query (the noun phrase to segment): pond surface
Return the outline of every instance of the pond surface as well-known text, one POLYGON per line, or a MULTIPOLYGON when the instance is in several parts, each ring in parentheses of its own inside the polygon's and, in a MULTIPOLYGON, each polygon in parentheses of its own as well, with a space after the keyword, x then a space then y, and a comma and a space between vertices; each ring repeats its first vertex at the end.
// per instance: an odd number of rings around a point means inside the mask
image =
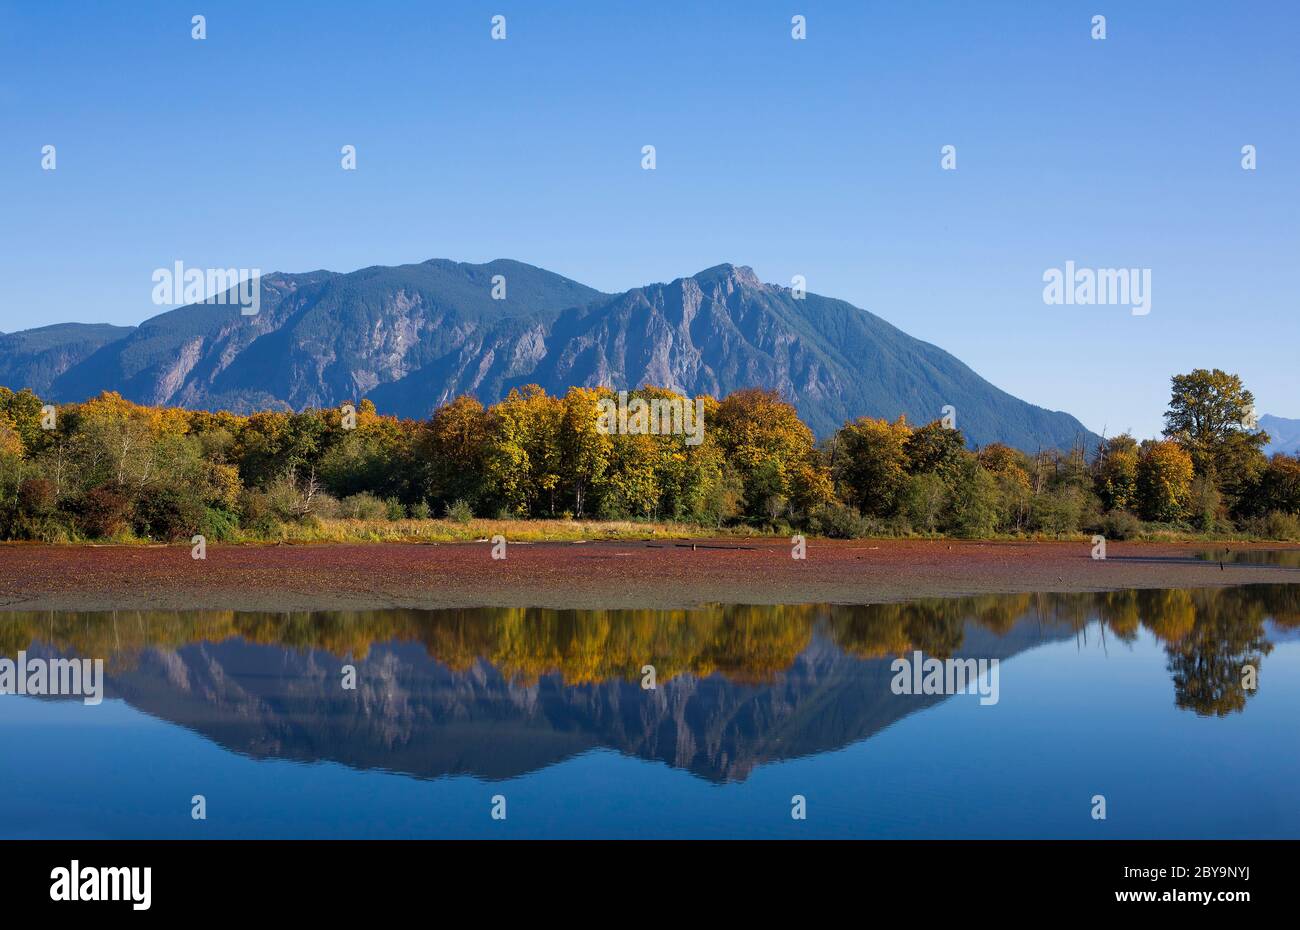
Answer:
POLYGON ((43 661, 72 657, 104 660, 103 701, 0 693, 0 837, 1096 837, 1300 837, 1300 586, 1244 585, 1235 588, 993 596, 868 606, 711 607, 688 611, 568 611, 509 609, 293 614, 216 612, 0 613, 0 658, 43 661), (949 693, 954 658, 981 672, 962 693, 949 693), (207 819, 191 817, 196 795, 202 795, 207 819), (936 663, 950 672, 921 680, 936 663))
POLYGON ((1234 549, 1229 546, 1200 552, 1197 557, 1213 562, 1219 562, 1225 565, 1257 565, 1300 569, 1300 549, 1234 549))

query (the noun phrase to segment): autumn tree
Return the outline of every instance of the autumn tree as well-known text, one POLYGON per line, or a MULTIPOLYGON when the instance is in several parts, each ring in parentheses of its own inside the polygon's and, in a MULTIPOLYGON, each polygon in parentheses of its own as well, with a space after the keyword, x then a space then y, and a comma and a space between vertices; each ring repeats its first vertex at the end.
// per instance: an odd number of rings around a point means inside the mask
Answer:
POLYGON ((648 518, 653 514, 658 504, 660 493, 656 471, 658 460, 658 447, 654 437, 644 433, 616 433, 611 436, 609 462, 600 484, 600 514, 607 519, 624 519, 630 517, 648 518))
POLYGON ((999 530, 1019 532, 1026 530, 1032 511, 1033 497, 1029 472, 1028 458, 1025 454, 1002 443, 990 443, 979 450, 976 455, 977 461, 992 477, 997 487, 999 530))
POLYGON ((732 393, 719 404, 709 428, 718 430, 720 443, 728 459, 737 470, 744 486, 746 511, 751 517, 771 521, 779 501, 788 500, 792 492, 791 481, 796 467, 809 461, 813 453, 814 439, 812 432, 799 418, 793 406, 783 401, 774 390, 748 389, 732 393))
POLYGON ((23 444, 13 419, 0 409, 0 538, 11 538, 16 535, 19 512, 19 492, 24 479, 23 444))
POLYGON ((316 455, 299 464, 298 470, 308 482, 316 474, 331 494, 342 497, 367 492, 412 503, 423 496, 421 482, 414 472, 418 427, 411 421, 402 421, 395 417, 379 415, 372 401, 364 398, 355 408, 355 422, 345 427, 343 412, 338 408, 317 412, 324 427, 318 434, 316 455))
POLYGON ((1267 463, 1249 490, 1243 502, 1243 511, 1253 517, 1273 512, 1300 514, 1300 458, 1277 452, 1267 463))
POLYGON ((28 388, 15 392, 0 385, 0 415, 7 417, 11 428, 21 441, 26 455, 33 455, 45 447, 48 440, 48 431, 44 430, 41 425, 43 402, 28 388))
POLYGON ((1128 510, 1133 508, 1136 502, 1138 459, 1137 441, 1130 435, 1126 433, 1102 442, 1094 467, 1094 484, 1096 492, 1106 510, 1128 510))
POLYGON ((564 412, 563 401, 548 395, 539 385, 528 385, 521 389, 513 389, 504 401, 490 407, 488 438, 484 461, 486 483, 493 495, 510 511, 521 516, 555 515, 560 482, 560 426, 564 412))
POLYGON ((1177 521, 1186 515, 1192 487, 1194 468, 1191 456, 1180 444, 1170 441, 1145 441, 1140 448, 1136 479, 1136 493, 1139 512, 1143 519, 1162 522, 1177 521))
POLYGON ((1081 448, 1041 450, 1032 457, 997 442, 970 453, 961 434, 936 422, 922 427, 866 417, 851 421, 820 445, 789 403, 770 390, 743 390, 722 399, 685 397, 668 388, 645 386, 629 393, 637 414, 612 432, 600 404, 615 397, 608 388, 574 388, 555 398, 535 385, 516 390, 488 409, 469 396, 438 407, 426 423, 382 415, 364 398, 347 419, 339 408, 237 414, 141 406, 113 393, 59 407, 54 429, 42 423, 42 400, 31 392, 0 389, 0 538, 62 539, 133 534, 138 537, 179 538, 199 528, 212 539, 280 535, 282 523, 341 515, 369 519, 429 515, 431 506, 462 514, 458 501, 487 514, 498 508, 520 515, 684 520, 718 526, 738 519, 836 536, 863 535, 884 519, 901 528, 975 536, 1031 530, 1058 535, 1137 521, 1116 511, 1132 509, 1148 520, 1189 523, 1211 532, 1233 517, 1252 532, 1293 537, 1300 505, 1300 461, 1284 454, 1265 460, 1243 414, 1253 400, 1234 376, 1200 370, 1177 378, 1164 440, 1139 444, 1128 434, 1105 441, 1090 463, 1081 448), (689 431, 684 413, 703 409, 703 432, 689 431))
POLYGON ((676 471, 676 482, 670 491, 669 514, 707 524, 719 525, 738 516, 743 505, 743 484, 727 458, 717 430, 709 427, 715 423, 719 400, 705 394, 694 399, 700 402, 703 426, 702 441, 696 444, 681 443, 683 458, 680 469, 676 471))
POLYGON ((278 479, 287 471, 300 471, 318 461, 323 442, 328 441, 330 428, 323 416, 311 413, 258 412, 248 417, 242 424, 234 450, 244 482, 250 487, 259 487, 278 479))
POLYGON ((1170 405, 1165 415, 1165 437, 1179 443, 1191 456, 1196 473, 1207 477, 1235 504, 1248 484, 1257 477, 1264 465, 1261 449, 1270 439, 1266 433, 1253 429, 1255 414, 1253 394, 1245 388, 1241 378, 1218 369, 1197 369, 1189 373, 1173 376, 1170 405))
POLYGON ((586 511, 589 493, 602 482, 610 465, 612 450, 612 438, 598 429, 599 401, 610 396, 610 391, 575 387, 570 389, 564 398, 559 433, 559 464, 566 486, 566 497, 572 500, 574 516, 581 519, 586 511))
POLYGON ((790 504, 798 518, 802 519, 835 501, 835 487, 829 468, 812 456, 808 460, 795 465, 789 475, 790 504))
POLYGON ((901 494, 907 483, 909 462, 907 443, 912 433, 903 416, 892 423, 881 419, 862 417, 843 426, 837 434, 833 455, 833 469, 836 480, 847 502, 864 514, 879 517, 889 516, 896 512, 901 494))
POLYGON ((421 497, 429 501, 439 514, 459 500, 473 508, 484 492, 484 467, 489 429, 489 417, 482 404, 471 395, 462 395, 436 409, 427 423, 422 428, 415 442, 416 458, 419 467, 421 497))
POLYGON ((959 430, 943 426, 940 421, 934 421, 911 432, 904 444, 910 475, 933 474, 949 485, 955 480, 960 472, 963 460, 967 453, 965 439, 959 430))
POLYGON ((0 411, 0 456, 4 456, 6 461, 11 463, 11 467, 16 467, 16 462, 24 456, 24 444, 14 421, 7 413, 0 411))

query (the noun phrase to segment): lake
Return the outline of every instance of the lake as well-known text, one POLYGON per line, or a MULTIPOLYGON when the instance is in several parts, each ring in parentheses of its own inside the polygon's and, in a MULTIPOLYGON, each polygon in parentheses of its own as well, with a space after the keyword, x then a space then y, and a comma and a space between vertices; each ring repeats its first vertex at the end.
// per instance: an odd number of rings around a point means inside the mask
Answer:
POLYGON ((0 613, 0 657, 103 659, 103 702, 77 697, 0 694, 0 838, 559 837, 1128 838, 1300 837, 1300 586, 1243 585, 1229 588, 990 596, 871 605, 712 606, 689 611, 413 610, 308 613, 158 612, 0 613), (980 670, 953 694, 952 668, 980 670), (206 819, 193 818, 198 795, 206 819))

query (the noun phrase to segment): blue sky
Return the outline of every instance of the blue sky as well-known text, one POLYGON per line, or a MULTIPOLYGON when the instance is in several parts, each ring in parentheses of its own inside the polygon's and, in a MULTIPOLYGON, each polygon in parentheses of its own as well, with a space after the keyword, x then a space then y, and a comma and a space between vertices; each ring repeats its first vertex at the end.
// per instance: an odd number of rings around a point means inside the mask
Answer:
POLYGON ((752 265, 762 279, 784 284, 802 273, 812 291, 846 299, 955 354, 996 384, 1032 402, 1077 414, 1092 430, 1158 432, 1172 373, 1215 366, 1242 373, 1264 412, 1300 418, 1300 294, 1295 273, 1300 245, 1300 58, 1295 53, 1300 4, 1288 2, 741 2, 187 3, 92 4, 0 1, 0 268, 9 291, 0 303, 0 331, 72 320, 137 323, 153 314, 151 272, 179 260, 191 266, 340 271, 443 257, 469 261, 516 257, 611 291, 687 275, 723 261, 752 265), (1069 260, 1079 266, 1151 268, 1152 313, 1141 318, 1118 306, 1046 306, 1041 275, 1069 260), (939 169, 940 146, 957 146, 957 171, 939 169), (57 145, 57 171, 40 170, 41 146, 57 145), (790 39, 792 14, 807 16, 808 40, 790 39), (191 40, 190 16, 207 16, 208 39, 191 40), (358 170, 341 170, 339 149, 356 145, 358 170), (490 18, 507 16, 508 39, 491 41, 490 18), (1257 146, 1258 170, 1242 171, 1240 148, 1257 146), (657 146, 657 170, 639 168, 644 144, 657 146), (1107 16, 1107 39, 1090 39, 1091 17, 1107 16))

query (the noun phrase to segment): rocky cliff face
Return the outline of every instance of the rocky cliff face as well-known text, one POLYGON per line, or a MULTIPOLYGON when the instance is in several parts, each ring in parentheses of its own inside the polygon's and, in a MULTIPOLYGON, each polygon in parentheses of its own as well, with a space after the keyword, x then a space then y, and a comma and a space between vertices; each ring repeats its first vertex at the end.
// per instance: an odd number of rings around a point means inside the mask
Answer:
MULTIPOLYGON (((112 389, 137 402, 240 411, 331 406, 369 396, 381 412, 417 417, 465 392, 489 404, 528 382, 561 393, 571 386, 639 387, 645 383, 715 396, 754 386, 777 389, 820 436, 863 414, 928 423, 948 404, 957 409, 958 425, 975 445, 998 440, 1030 450, 1096 440, 1075 418, 1033 406, 999 390, 943 350, 912 338, 879 318, 841 301, 763 283, 747 268, 723 264, 685 278, 608 295, 544 270, 506 259, 474 266, 438 260, 415 265, 337 273, 271 274, 261 278, 261 311, 245 317, 231 304, 198 304, 163 313, 125 334, 46 366, 42 392, 56 401, 76 401, 112 389), (504 285, 504 299, 493 299, 497 284, 504 285)), ((8 386, 22 387, 30 363, 10 360, 8 386)))

